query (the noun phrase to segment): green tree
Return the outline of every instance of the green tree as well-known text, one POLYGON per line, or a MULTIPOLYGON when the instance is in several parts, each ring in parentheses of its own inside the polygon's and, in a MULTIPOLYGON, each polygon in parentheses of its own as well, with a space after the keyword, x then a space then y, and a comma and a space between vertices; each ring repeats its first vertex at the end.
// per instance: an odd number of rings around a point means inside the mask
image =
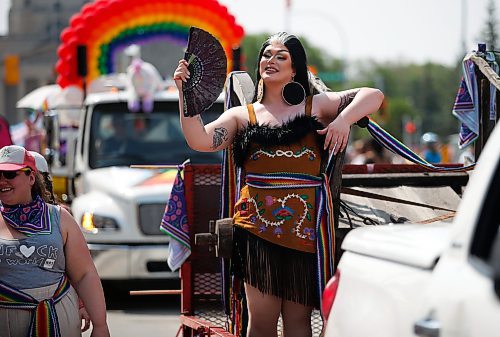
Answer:
POLYGON ((358 70, 359 74, 357 79, 349 83, 349 87, 364 86, 373 86, 382 89, 389 103, 389 112, 391 121, 386 124, 388 131, 394 134, 401 134, 401 119, 408 111, 400 104, 392 104, 396 102, 403 102, 411 108, 412 116, 417 115, 422 122, 422 131, 433 131, 441 135, 446 135, 457 132, 457 122, 450 112, 452 108, 459 82, 460 74, 456 68, 433 63, 429 63, 422 65, 387 62, 385 63, 367 63, 358 70), (398 109, 404 109, 400 113, 398 109))
MULTIPOLYGON (((313 67, 319 72, 341 71, 343 63, 337 59, 329 58, 323 50, 310 44, 306 38, 298 36, 306 50, 309 65, 313 67)), ((245 37, 242 44, 242 50, 244 55, 244 59, 243 63, 246 70, 255 81, 255 74, 258 64, 258 59, 257 61, 258 54, 263 43, 271 34, 269 33, 261 33, 259 34, 250 34, 245 37)), ((328 85, 333 83, 325 83, 328 85)))
MULTIPOLYGON (((402 122, 405 116, 421 121, 422 128, 421 132, 433 131, 444 137, 444 136, 458 132, 458 122, 451 113, 461 74, 461 67, 450 67, 436 63, 416 64, 397 62, 376 62, 369 60, 363 60, 350 66, 350 77, 344 82, 325 82, 333 91, 338 91, 356 87, 368 86, 380 88, 384 93, 388 102, 387 115, 381 122, 388 131, 400 139, 403 133, 402 122)), ((307 51, 309 64, 319 72, 343 72, 346 61, 329 57, 325 51, 310 44, 306 38, 300 38, 307 51)), ((270 34, 247 35, 243 41, 244 62, 246 69, 254 79, 257 62, 257 56, 262 44, 270 34)), ((380 121, 380 117, 375 114, 374 118, 380 121)), ((358 134, 362 131, 354 131, 358 134)))
POLYGON ((497 26, 496 6, 494 0, 490 0, 487 7, 487 14, 488 14, 482 34, 482 37, 486 43, 489 50, 495 50, 496 47, 498 47, 498 40, 499 36, 497 26))
POLYGON ((243 63, 246 70, 252 78, 255 81, 255 72, 257 68, 258 62, 257 58, 261 47, 263 43, 270 35, 269 33, 261 33, 253 35, 251 34, 245 36, 242 45, 242 50, 244 57, 243 63))

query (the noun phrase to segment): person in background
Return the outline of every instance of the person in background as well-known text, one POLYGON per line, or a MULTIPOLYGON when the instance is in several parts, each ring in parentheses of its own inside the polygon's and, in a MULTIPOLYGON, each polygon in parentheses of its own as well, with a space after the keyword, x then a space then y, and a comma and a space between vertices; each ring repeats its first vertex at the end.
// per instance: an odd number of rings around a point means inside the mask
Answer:
POLYGON ((311 337, 311 311, 318 306, 320 296, 317 282, 316 219, 316 192, 323 189, 321 181, 328 181, 321 173, 329 152, 338 153, 345 149, 352 124, 378 110, 384 96, 378 89, 360 88, 339 92, 326 92, 311 96, 305 50, 297 37, 284 32, 273 35, 265 41, 259 53, 253 104, 228 109, 216 120, 205 125, 196 110, 190 112, 194 117, 184 117, 182 84, 190 78, 187 61, 181 59, 173 76, 179 89, 180 122, 187 142, 192 149, 203 152, 219 151, 233 144, 235 164, 246 173, 233 218, 235 247, 232 261, 235 273, 244 280, 248 311, 249 312, 247 337, 277 337, 277 321, 282 314, 284 336, 311 337))
POLYGON ((42 175, 45 186, 49 195, 49 202, 52 204, 57 204, 55 195, 53 191, 53 181, 49 171, 48 163, 47 162, 43 155, 35 151, 28 151, 34 158, 38 172, 42 175))
POLYGON ((366 160, 365 154, 367 150, 365 140, 361 139, 356 139, 348 149, 346 153, 346 161, 350 164, 358 165, 362 165, 365 164, 365 158, 366 160))
POLYGON ((353 146, 356 151, 356 155, 351 159, 350 164, 362 165, 369 164, 386 164, 391 163, 391 159, 389 155, 383 146, 378 143, 374 138, 368 138, 370 139, 358 140, 356 141, 353 146))
POLYGON ((109 337, 109 331, 106 320, 106 308, 102 286, 82 233, 77 223, 65 209, 49 203, 48 193, 43 183, 43 179, 37 170, 34 157, 23 147, 12 145, 0 148, 0 200, 2 204, 0 211, 0 251, 4 252, 0 259, 0 329, 0 336, 23 337, 30 335, 42 336, 49 335, 49 330, 65 337, 81 336, 81 322, 78 311, 78 296, 82 299, 92 322, 92 337, 109 337))
MULTIPOLYGON (((48 203, 55 205, 58 204, 56 195, 54 194, 53 187, 53 180, 49 170, 48 164, 44 156, 37 152, 33 151, 28 151, 34 158, 38 172, 42 175, 44 182, 45 187, 48 193, 48 203)), ((82 332, 87 331, 90 327, 90 317, 84 306, 83 301, 79 298, 79 313, 82 323, 81 330, 82 332)), ((59 205, 64 208, 71 213, 68 207, 64 205, 59 205)))
POLYGON ((391 163, 391 159, 386 149, 378 142, 373 138, 369 138, 366 142, 365 164, 386 164, 391 163))
POLYGON ((5 118, 5 117, 0 115, 0 148, 5 146, 12 145, 13 143, 10 132, 10 126, 8 122, 5 118))
POLYGON ((436 163, 440 163, 442 160, 440 152, 438 147, 439 141, 439 137, 435 133, 431 132, 427 132, 422 135, 421 139, 422 145, 423 143, 424 149, 422 155, 426 161, 432 164, 436 163))

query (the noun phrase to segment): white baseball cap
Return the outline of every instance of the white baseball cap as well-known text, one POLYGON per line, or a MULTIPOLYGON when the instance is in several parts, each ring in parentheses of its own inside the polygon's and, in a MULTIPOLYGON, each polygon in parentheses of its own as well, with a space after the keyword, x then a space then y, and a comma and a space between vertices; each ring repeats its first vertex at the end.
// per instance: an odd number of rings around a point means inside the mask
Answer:
POLYGON ((35 161, 37 170, 42 173, 48 173, 49 171, 48 164, 44 156, 37 152, 33 151, 27 151, 34 157, 35 161))

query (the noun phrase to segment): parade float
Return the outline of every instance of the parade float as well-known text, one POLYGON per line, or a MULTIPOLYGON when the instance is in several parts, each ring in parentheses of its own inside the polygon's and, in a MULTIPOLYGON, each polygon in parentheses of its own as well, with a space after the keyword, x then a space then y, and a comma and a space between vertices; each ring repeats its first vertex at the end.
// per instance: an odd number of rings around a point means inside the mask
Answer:
MULTIPOLYGON (((188 229, 178 236, 189 251, 181 266, 181 290, 138 291, 138 295, 181 295, 181 324, 179 330, 183 336, 243 336, 243 323, 234 313, 233 303, 225 291, 222 257, 230 257, 231 245, 230 235, 216 220, 220 218, 218 197, 221 189, 221 158, 192 152, 186 147, 178 121, 178 94, 175 88, 153 71, 146 61, 136 58, 127 74, 117 74, 116 55, 132 44, 140 45, 159 40, 182 46, 186 45, 190 27, 197 26, 209 32, 221 43, 227 57, 227 71, 237 70, 239 61, 233 52, 241 43, 243 30, 224 6, 215 1, 167 1, 101 0, 87 4, 71 18, 69 26, 61 32, 61 45, 58 50, 57 83, 62 92, 79 92, 82 98, 78 121, 72 136, 67 136, 65 152, 60 149, 60 133, 54 132, 48 139, 48 154, 52 156, 53 172, 65 172, 57 180, 72 205, 72 209, 85 234, 100 276, 105 281, 126 281, 177 278, 179 273, 170 269, 166 262, 173 241, 159 230, 159 225, 176 179, 176 166, 190 158, 192 163, 184 165, 185 218, 188 229), (146 84, 146 90, 133 86, 133 82, 146 84), (154 167, 148 170, 129 167, 138 165, 154 167), (119 143, 112 144, 112 140, 125 135, 119 143)), ((343 181, 332 186, 334 196, 339 199, 342 192, 342 211, 337 207, 336 233, 340 239, 353 228, 410 222, 428 223, 452 220, 469 174, 460 170, 445 172, 436 167, 413 165, 376 164, 344 166, 340 157, 334 181, 343 181)), ((48 130, 60 130, 58 107, 54 105, 46 111, 48 130)), ((224 111, 224 100, 220 96, 204 116, 208 121, 224 111)), ((234 101, 244 104, 249 101, 251 93, 246 82, 234 101)), ((313 319, 313 336, 319 336, 322 330, 321 320, 317 311, 313 319)), ((339 241, 334 253, 340 257, 341 246, 339 241)), ((368 127, 377 132, 376 123, 366 123, 368 127)), ((487 109, 484 103, 478 110, 487 109)))

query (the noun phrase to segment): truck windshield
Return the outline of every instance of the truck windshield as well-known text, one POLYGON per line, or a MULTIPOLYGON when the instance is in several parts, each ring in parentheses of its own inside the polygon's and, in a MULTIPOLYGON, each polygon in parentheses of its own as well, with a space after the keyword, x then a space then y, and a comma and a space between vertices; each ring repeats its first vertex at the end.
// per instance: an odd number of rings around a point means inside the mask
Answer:
MULTIPOLYGON (((216 152, 204 153, 195 151, 189 148, 182 133, 179 120, 178 103, 174 102, 155 102, 154 112, 148 113, 129 113, 126 103, 112 103, 95 105, 91 119, 90 131, 89 165, 92 169, 112 166, 180 164, 189 158, 192 163, 221 163, 222 152, 216 152)), ((223 103, 216 103, 202 116, 205 123, 212 121, 223 112, 223 103)))

